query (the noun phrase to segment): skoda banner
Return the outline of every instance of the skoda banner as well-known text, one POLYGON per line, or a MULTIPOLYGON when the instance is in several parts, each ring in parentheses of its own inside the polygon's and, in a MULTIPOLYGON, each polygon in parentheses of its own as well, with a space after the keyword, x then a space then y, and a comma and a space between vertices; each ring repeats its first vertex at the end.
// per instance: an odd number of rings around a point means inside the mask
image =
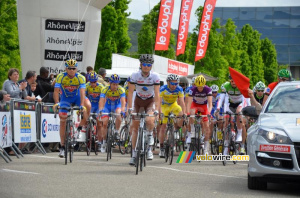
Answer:
POLYGON ((9 105, 8 103, 6 104, 0 104, 0 116, 1 124, 0 135, 0 147, 4 148, 13 146, 12 145, 12 141, 11 124, 11 119, 10 114, 9 105))
POLYGON ((42 111, 41 118, 41 141, 42 143, 51 142, 60 142, 60 132, 59 134, 60 122, 58 114, 56 118, 54 118, 54 114, 52 104, 51 106, 43 105, 42 108, 41 113, 42 111))
POLYGON ((84 46, 85 42, 84 43, 85 35, 86 23, 84 22, 78 23, 78 21, 57 20, 51 19, 44 19, 43 23, 45 34, 45 41, 44 45, 45 49, 44 54, 44 66, 49 68, 50 73, 58 73, 64 70, 64 65, 61 65, 62 61, 70 59, 76 59, 78 62, 78 69, 82 71, 82 66, 84 46))
POLYGON ((19 101, 15 101, 14 104, 13 116, 14 124, 14 141, 15 143, 19 143, 36 142, 36 120, 35 109, 35 105, 34 103, 19 101))

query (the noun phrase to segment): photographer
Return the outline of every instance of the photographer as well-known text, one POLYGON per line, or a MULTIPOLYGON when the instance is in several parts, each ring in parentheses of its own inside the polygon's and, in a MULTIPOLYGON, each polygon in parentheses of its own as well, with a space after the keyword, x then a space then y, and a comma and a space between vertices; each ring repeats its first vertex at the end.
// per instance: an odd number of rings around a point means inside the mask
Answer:
POLYGON ((54 103, 53 96, 54 89, 53 82, 51 85, 51 80, 52 79, 48 78, 49 74, 49 70, 45 67, 41 67, 40 70, 40 75, 37 76, 37 81, 36 79, 37 85, 37 87, 34 93, 37 97, 39 94, 39 96, 44 99, 41 101, 45 102, 54 103))

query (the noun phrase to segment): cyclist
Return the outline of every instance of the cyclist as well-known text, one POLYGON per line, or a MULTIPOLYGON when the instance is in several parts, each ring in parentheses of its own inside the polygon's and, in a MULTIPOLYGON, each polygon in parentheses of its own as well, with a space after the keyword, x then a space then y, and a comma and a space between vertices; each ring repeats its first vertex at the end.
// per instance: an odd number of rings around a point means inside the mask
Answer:
MULTIPOLYGON (((110 78, 110 85, 103 88, 101 91, 99 106, 99 113, 103 122, 103 126, 101 128, 101 139, 103 139, 103 143, 100 142, 101 146, 101 152, 105 152, 106 150, 106 139, 107 129, 108 119, 108 115, 100 115, 103 113, 109 113, 113 112, 116 113, 120 113, 124 118, 125 112, 125 90, 119 85, 120 81, 120 77, 116 74, 112 74, 110 78)), ((121 123, 121 116, 117 116, 116 119, 116 130, 114 134, 115 139, 119 139, 119 131, 121 123)))
MULTIPOLYGON (((55 104, 53 105, 55 110, 57 106, 64 107, 69 107, 72 105, 80 106, 80 108, 83 112, 83 118, 80 122, 79 126, 77 129, 78 131, 82 130, 82 126, 84 126, 89 115, 90 110, 91 106, 90 102, 85 95, 86 84, 85 83, 85 77, 78 73, 77 72, 77 68, 78 64, 76 60, 70 59, 65 62, 66 71, 59 74, 56 79, 56 83, 54 87, 54 92, 53 96, 55 104), (59 98, 59 93, 61 93, 60 101, 59 98)), ((65 147, 64 143, 65 137, 65 133, 67 114, 67 110, 63 109, 59 109, 60 125, 60 138, 61 138, 60 142, 61 146, 60 150, 59 157, 64 157, 64 151, 65 147)))
MULTIPOLYGON (((182 87, 178 86, 179 80, 179 76, 174 74, 169 74, 167 77, 167 85, 162 86, 160 89, 160 94, 161 108, 160 112, 162 112, 164 116, 168 116, 170 112, 172 112, 177 116, 182 116, 185 112, 184 95, 182 87), (178 99, 178 104, 177 102, 178 99)), ((164 145, 166 126, 168 119, 167 117, 163 117, 162 124, 160 130, 159 137, 160 147, 160 151, 159 156, 162 158, 166 157, 165 156, 165 152, 164 145)), ((178 119, 178 120, 175 127, 178 129, 182 126, 183 120, 184 119, 178 119)))
MULTIPOLYGON (((212 132, 214 127, 214 126, 216 123, 218 124, 217 131, 219 132, 221 128, 221 123, 219 120, 218 123, 217 123, 216 116, 215 118, 214 114, 217 108, 217 104, 221 94, 219 92, 218 94, 219 88, 217 85, 213 85, 211 86, 212 92, 212 106, 213 106, 211 111, 211 115, 213 118, 213 122, 211 122, 210 126, 212 132)), ((218 119, 220 119, 219 117, 218 119)))
MULTIPOLYGON (((186 88, 185 93, 185 105, 188 110, 190 107, 191 106, 187 106, 189 94, 190 89, 196 85, 194 83, 196 78, 197 77, 193 77, 192 80, 192 85, 186 88)), ((189 122, 187 128, 186 140, 186 144, 190 144, 191 142, 191 131, 194 125, 193 123, 189 122)))
POLYGON ((265 92, 263 102, 263 106, 264 104, 271 93, 277 85, 278 83, 291 80, 292 79, 292 75, 291 75, 290 71, 289 71, 286 69, 281 69, 278 73, 278 81, 274 82, 269 84, 265 92))
MULTIPOLYGON (((86 94, 89 99, 91 103, 91 113, 98 113, 100 96, 101 92, 101 91, 104 86, 98 82, 98 76, 96 72, 92 71, 87 76, 88 81, 89 81, 86 85, 86 94)), ((103 140, 101 136, 100 131, 101 124, 99 120, 97 118, 97 126, 98 142, 98 151, 100 151, 101 147, 100 142, 104 141, 103 140)))
POLYGON ((255 92, 254 90, 254 96, 257 102, 258 102, 262 105, 264 97, 265 85, 263 82, 259 81, 255 86, 254 88, 255 92))
MULTIPOLYGON (((209 115, 212 109, 212 92, 211 88, 206 85, 206 80, 204 76, 200 75, 196 77, 195 82, 194 81, 195 86, 190 89, 189 94, 187 106, 187 112, 192 114, 193 115, 200 111, 201 115, 209 115)), ((208 117, 203 117, 202 122, 203 120, 203 127, 205 136, 204 145, 204 154, 208 153, 210 146, 209 140, 211 136, 211 132, 209 128, 209 126, 208 117)), ((190 119, 190 122, 193 123, 195 119, 190 119)))
MULTIPOLYGON (((134 107, 133 111, 137 113, 143 112, 142 109, 148 114, 153 115, 153 113, 158 114, 159 104, 159 97, 160 79, 158 74, 151 71, 154 60, 152 54, 142 54, 139 59, 140 61, 140 70, 132 74, 129 85, 128 96, 128 110, 132 112, 132 105, 134 107), (134 105, 132 103, 134 88, 136 88, 136 96, 134 100, 134 105), (155 110, 153 109, 153 105, 155 105, 155 110)), ((147 153, 147 160, 152 160, 153 158, 152 148, 151 148, 154 143, 153 133, 154 125, 154 117, 146 117, 146 125, 148 137, 148 145, 150 145, 149 149, 147 153)), ((139 121, 134 119, 132 122, 133 127, 132 136, 132 157, 129 163, 131 165, 135 165, 136 153, 135 149, 137 137, 139 121)))
POLYGON ((187 88, 189 83, 187 77, 183 76, 179 78, 179 86, 182 87, 182 88, 185 94, 186 87, 187 88))
MULTIPOLYGON (((217 115, 220 111, 221 105, 225 98, 224 107, 224 112, 235 113, 239 114, 245 105, 244 103, 245 99, 244 97, 239 90, 230 75, 229 76, 230 82, 225 82, 224 87, 226 91, 226 96, 225 94, 221 95, 220 100, 220 102, 218 102, 217 111, 217 115), (230 108, 235 109, 236 109, 236 112, 232 112, 230 108)), ((241 114, 237 118, 236 122, 237 126, 237 130, 238 132, 236 138, 236 142, 242 142, 241 144, 241 148, 240 152, 241 154, 245 154, 245 149, 246 131, 244 121, 241 114)), ((225 128, 228 126, 229 116, 227 116, 229 115, 225 116, 225 128)), ((229 140, 225 140, 223 145, 229 145, 229 140)), ((224 149, 224 155, 228 155, 228 149, 224 149)))

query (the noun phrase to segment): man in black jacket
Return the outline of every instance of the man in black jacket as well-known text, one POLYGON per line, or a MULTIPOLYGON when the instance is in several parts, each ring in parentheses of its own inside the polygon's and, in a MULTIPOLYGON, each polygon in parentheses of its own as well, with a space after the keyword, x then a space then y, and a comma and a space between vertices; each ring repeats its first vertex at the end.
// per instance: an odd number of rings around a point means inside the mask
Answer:
POLYGON ((37 85, 37 87, 35 91, 34 92, 35 96, 39 96, 38 95, 42 98, 43 98, 42 102, 49 102, 54 103, 53 97, 54 87, 51 83, 51 79, 47 77, 49 76, 49 70, 45 67, 41 67, 40 70, 40 75, 37 76, 37 81, 36 79, 37 85))

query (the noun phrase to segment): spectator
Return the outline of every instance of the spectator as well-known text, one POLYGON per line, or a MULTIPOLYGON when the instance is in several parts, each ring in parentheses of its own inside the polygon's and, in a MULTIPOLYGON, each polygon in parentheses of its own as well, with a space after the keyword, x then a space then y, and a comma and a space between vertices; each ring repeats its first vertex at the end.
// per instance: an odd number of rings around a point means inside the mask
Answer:
POLYGON ((98 82, 103 85, 106 86, 110 85, 104 80, 106 75, 106 69, 104 68, 100 68, 98 73, 99 75, 98 82))
POLYGON ((0 102, 5 102, 10 100, 10 95, 6 93, 8 92, 1 90, 0 91, 0 102))
POLYGON ((93 71, 93 67, 92 66, 88 66, 86 69, 87 73, 85 76, 86 80, 86 82, 89 82, 88 77, 89 73, 93 71))
POLYGON ((55 75, 54 74, 50 74, 49 78, 51 83, 54 81, 55 77, 55 75))
POLYGON ((53 97, 54 87, 51 83, 51 79, 47 77, 49 76, 49 70, 45 67, 41 67, 40 70, 40 75, 37 76, 37 86, 35 91, 34 92, 35 95, 41 97, 43 102, 49 102, 54 103, 53 97))
POLYGON ((19 73, 18 69, 14 68, 10 68, 8 72, 8 80, 5 81, 3 85, 3 90, 7 92, 7 94, 9 94, 11 98, 21 99, 23 98, 24 100, 27 96, 26 88, 27 86, 27 82, 23 82, 19 84, 18 81, 19 77, 19 73))
MULTIPOLYGON (((28 71, 26 74, 25 79, 24 79, 20 81, 19 82, 19 83, 26 82, 27 82, 27 86, 26 89, 27 93, 27 97, 25 99, 29 100, 30 101, 35 101, 36 99, 36 98, 32 91, 31 90, 31 84, 35 82, 37 78, 36 73, 35 71, 28 71)), ((39 101, 41 101, 40 99, 39 101)))

